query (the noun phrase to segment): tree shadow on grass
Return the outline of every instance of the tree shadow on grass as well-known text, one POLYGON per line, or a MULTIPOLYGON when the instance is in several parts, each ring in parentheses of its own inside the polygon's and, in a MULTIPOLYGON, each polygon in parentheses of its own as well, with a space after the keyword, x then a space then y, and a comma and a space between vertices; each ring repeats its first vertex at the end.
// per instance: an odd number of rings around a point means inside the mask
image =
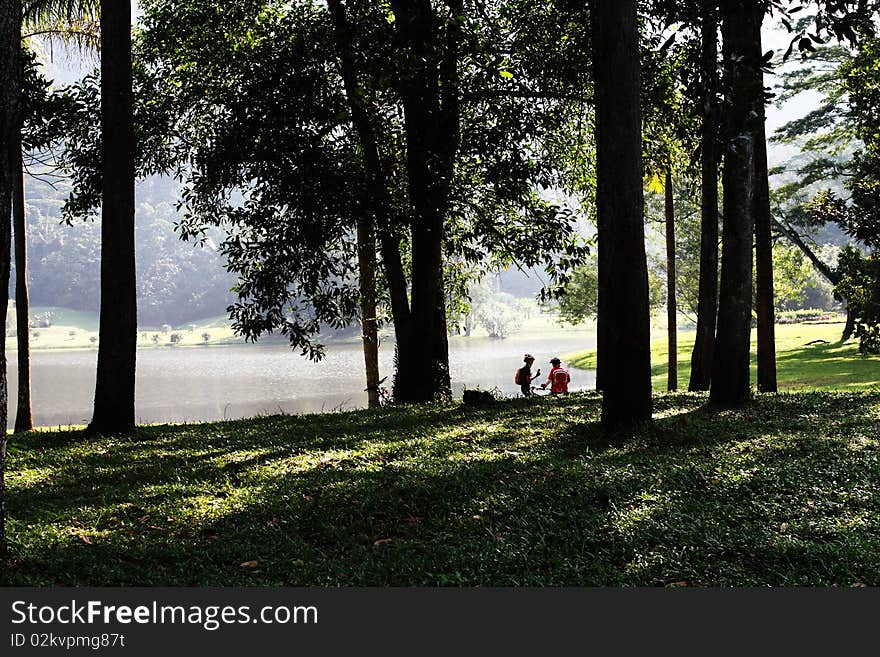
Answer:
MULTIPOLYGON (((140 524, 130 511, 86 544, 76 535, 50 540, 26 531, 11 581, 19 583, 90 584, 339 585, 493 584, 570 585, 660 584, 681 581, 696 584, 811 584, 880 582, 879 503, 869 484, 879 476, 876 454, 859 442, 876 434, 876 413, 865 410, 880 402, 880 395, 812 395, 761 397, 741 411, 714 412, 700 407, 700 397, 665 400, 658 410, 671 414, 614 445, 603 446, 596 423, 597 399, 574 399, 539 407, 519 404, 490 411, 447 409, 445 423, 434 417, 434 430, 404 448, 384 434, 412 428, 411 418, 381 418, 384 428, 371 440, 326 435, 307 440, 313 451, 371 443, 370 456, 318 461, 314 467, 258 475, 259 460, 242 461, 236 501, 198 515, 140 524), (469 424, 494 427, 482 438, 460 437, 456 432, 469 424), (528 407, 542 419, 530 434, 521 416, 528 407), (580 418, 556 432, 557 419, 580 418), (257 568, 242 567, 240 563, 257 560, 257 568)), ((140 504, 151 517, 227 480, 222 468, 189 462, 181 454, 175 468, 138 469, 120 461, 91 484, 97 503, 110 498, 108 487, 135 479, 151 490, 173 484, 173 495, 145 498, 143 489, 132 485, 127 502, 140 504)), ((15 489, 16 529, 87 513, 59 498, 27 498, 15 489)), ((289 457, 273 436, 263 442, 271 462, 289 457)), ((72 485, 87 472, 82 468, 70 473, 72 485)), ((300 425, 279 419, 275 429, 300 425)), ((188 438, 175 449, 190 449, 188 438)), ((343 425, 329 421, 327 432, 343 425)))

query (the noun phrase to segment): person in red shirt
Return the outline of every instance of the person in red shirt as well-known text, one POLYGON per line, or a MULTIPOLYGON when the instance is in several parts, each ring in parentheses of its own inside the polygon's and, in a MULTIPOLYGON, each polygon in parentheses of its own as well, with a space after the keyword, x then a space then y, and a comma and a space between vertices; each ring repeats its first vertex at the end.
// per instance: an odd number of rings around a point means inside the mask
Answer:
POLYGON ((568 371, 561 366, 561 362, 559 358, 553 358, 550 362, 552 366, 547 381, 540 386, 544 390, 549 384, 551 387, 551 394, 568 394, 568 385, 570 381, 570 375, 568 371))

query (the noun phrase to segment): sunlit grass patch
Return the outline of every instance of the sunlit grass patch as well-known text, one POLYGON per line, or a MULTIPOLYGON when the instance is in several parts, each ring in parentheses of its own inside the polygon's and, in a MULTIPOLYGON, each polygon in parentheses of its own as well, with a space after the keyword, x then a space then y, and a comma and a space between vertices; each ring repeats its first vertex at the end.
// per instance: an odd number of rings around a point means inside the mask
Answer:
POLYGON ((705 394, 657 395, 655 423, 606 436, 597 426, 601 400, 593 392, 552 399, 504 401, 490 408, 407 407, 316 416, 281 416, 201 425, 149 426, 119 438, 85 437, 75 431, 18 435, 10 443, 9 531, 12 554, 2 579, 9 584, 119 585, 767 585, 880 583, 880 511, 875 482, 880 478, 880 393, 820 393, 761 395, 745 409, 716 412, 704 408, 705 394))
MULTIPOLYGON (((859 353, 857 341, 839 342, 843 327, 842 323, 804 324, 776 325, 777 375, 780 390, 880 390, 880 356, 864 356, 859 353)), ((668 348, 666 339, 652 341, 652 386, 658 391, 667 389, 668 348)), ((687 389, 690 374, 690 363, 694 342, 694 331, 680 331, 678 339, 678 385, 680 389, 687 389)), ((583 369, 596 369, 596 353, 594 349, 565 355, 564 359, 572 366, 583 369)), ((752 380, 756 380, 756 331, 752 330, 752 380)))

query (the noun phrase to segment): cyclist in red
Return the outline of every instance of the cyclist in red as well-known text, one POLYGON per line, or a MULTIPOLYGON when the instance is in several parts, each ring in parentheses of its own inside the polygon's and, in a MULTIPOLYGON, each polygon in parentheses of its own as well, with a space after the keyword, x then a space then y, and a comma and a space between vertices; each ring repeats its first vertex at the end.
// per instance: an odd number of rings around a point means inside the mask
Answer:
POLYGON ((551 394, 568 394, 568 385, 570 381, 570 375, 568 371, 561 366, 561 362, 559 358, 553 358, 550 362, 552 366, 547 381, 540 386, 544 390, 549 384, 551 387, 551 394))

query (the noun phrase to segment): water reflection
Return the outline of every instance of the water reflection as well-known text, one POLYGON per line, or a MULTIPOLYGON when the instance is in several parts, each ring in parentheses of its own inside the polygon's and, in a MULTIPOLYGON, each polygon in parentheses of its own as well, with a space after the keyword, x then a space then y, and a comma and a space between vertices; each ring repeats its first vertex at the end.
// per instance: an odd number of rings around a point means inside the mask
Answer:
MULTIPOLYGON (((138 352, 137 419, 140 423, 197 421, 242 418, 260 414, 316 412, 366 407, 362 349, 356 344, 328 346, 326 358, 317 364, 309 361, 282 344, 264 344, 206 347, 145 349, 138 352)), ((532 352, 545 375, 549 370, 549 358, 596 345, 593 334, 580 331, 569 336, 536 339, 516 337, 505 340, 454 337, 450 341, 450 363, 455 395, 460 396, 463 387, 497 388, 511 397, 519 392, 512 378, 524 351, 532 352)), ((33 351, 32 356, 32 393, 35 424, 41 427, 87 423, 91 413, 97 351, 33 351)), ((10 352, 8 372, 10 387, 10 427, 14 421, 16 390, 15 352, 10 352)), ((593 387, 595 379, 594 371, 572 370, 571 390, 593 387)), ((381 375, 392 375, 393 344, 386 344, 380 351, 381 375)))

